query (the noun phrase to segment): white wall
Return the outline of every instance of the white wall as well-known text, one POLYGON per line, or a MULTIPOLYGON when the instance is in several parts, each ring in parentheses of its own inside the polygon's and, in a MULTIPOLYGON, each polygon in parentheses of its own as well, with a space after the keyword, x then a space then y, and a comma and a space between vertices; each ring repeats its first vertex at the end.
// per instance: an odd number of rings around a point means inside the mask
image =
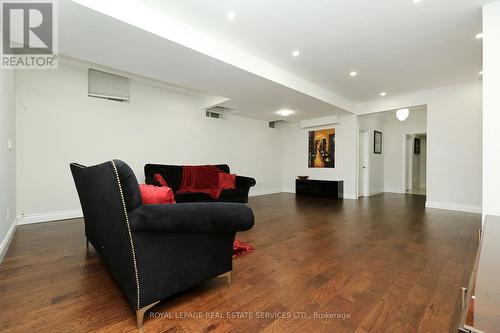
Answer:
POLYGON ((0 262, 1 262, 9 243, 15 228, 16 206, 16 160, 15 137, 16 139, 15 116, 16 103, 15 100, 15 75, 14 71, 8 70, 0 70, 0 184, 1 188, 0 193, 0 262), (8 140, 11 140, 14 146, 12 150, 8 150, 8 140), (9 210, 9 216, 7 216, 7 210, 9 210))
POLYGON ((344 198, 351 199, 356 199, 356 173, 357 171, 355 167, 357 158, 357 120, 355 115, 349 115, 340 117, 340 124, 303 129, 300 128, 299 124, 287 124, 281 125, 284 137, 284 145, 283 180, 285 191, 291 192, 295 192, 295 180, 298 175, 307 175, 314 179, 327 180, 344 180, 344 198), (335 128, 336 133, 335 140, 336 138, 335 168, 308 168, 308 131, 329 128, 335 128))
POLYGON ((481 212, 482 181, 482 84, 479 80, 441 88, 404 95, 380 99, 371 102, 359 104, 356 111, 360 114, 364 114, 397 109, 410 106, 427 105, 427 206, 431 207, 476 212, 481 212))
MULTIPOLYGON (((198 164, 227 162, 236 173, 255 177, 262 186, 253 188, 253 194, 294 191, 294 181, 297 175, 308 175, 315 179, 344 180, 344 198, 356 198, 357 129, 358 121, 356 115, 342 116, 336 128, 336 167, 332 169, 310 169, 307 165, 307 129, 301 129, 298 124, 283 124, 277 129, 268 129, 267 123, 235 116, 225 120, 206 119, 202 109, 208 105, 209 97, 164 89, 131 80, 131 103, 118 103, 87 97, 87 71, 85 67, 62 63, 58 71, 18 71, 17 136, 18 140, 17 161, 17 213, 26 215, 23 222, 69 217, 79 213, 79 205, 68 165, 74 161, 86 164, 98 163, 113 158, 119 158, 128 161, 142 182, 144 163, 198 164)), ((477 81, 408 95, 381 99, 377 101, 358 105, 358 113, 366 114, 416 105, 427 105, 428 159, 428 206, 469 211, 479 211, 481 203, 481 82, 477 81)), ((402 186, 402 171, 384 172, 384 188, 402 186)), ((384 165, 404 149, 387 147, 390 137, 384 135, 384 165)), ((414 128, 413 132, 422 132, 422 128, 414 128)), ((380 184, 374 184, 373 188, 381 188, 380 184)), ((372 176, 371 181, 381 180, 372 176)))
POLYGON ((486 5, 483 9, 483 97, 484 104, 483 113, 483 150, 484 154, 483 159, 483 215, 500 215, 500 132, 499 128, 500 120, 500 24, 500 2, 497 2, 486 5))
MULTIPOLYGON (((406 189, 405 183, 405 170, 404 170, 406 154, 406 134, 427 133, 426 112, 425 108, 419 108, 415 110, 411 110, 408 119, 403 122, 399 121, 395 116, 390 116, 386 118, 385 125, 385 159, 384 163, 385 183, 385 192, 405 193, 406 189)), ((417 158, 415 156, 412 160, 417 158)))
POLYGON ((369 140, 367 148, 368 152, 368 157, 367 166, 369 171, 367 183, 368 187, 368 195, 372 195, 384 192, 385 184, 384 162, 386 153, 385 148, 386 141, 385 132, 385 115, 377 114, 369 115, 358 117, 358 122, 360 129, 368 130, 368 134, 369 140), (378 131, 382 133, 382 154, 374 154, 374 131, 378 131))
POLYGON ((145 163, 186 164, 228 163, 234 173, 255 177, 260 186, 252 188, 253 193, 279 192, 282 188, 283 139, 279 129, 269 129, 267 123, 231 115, 226 121, 206 118, 203 110, 208 97, 171 91, 131 80, 131 100, 128 104, 87 97, 87 70, 85 66, 61 64, 57 71, 19 71, 17 76, 19 101, 22 106, 18 106, 17 123, 18 151, 17 155, 18 175, 18 212, 25 215, 20 223, 76 216, 80 207, 69 169, 70 161, 89 165, 117 158, 126 161, 134 170, 140 182, 144 181, 143 167, 145 163))

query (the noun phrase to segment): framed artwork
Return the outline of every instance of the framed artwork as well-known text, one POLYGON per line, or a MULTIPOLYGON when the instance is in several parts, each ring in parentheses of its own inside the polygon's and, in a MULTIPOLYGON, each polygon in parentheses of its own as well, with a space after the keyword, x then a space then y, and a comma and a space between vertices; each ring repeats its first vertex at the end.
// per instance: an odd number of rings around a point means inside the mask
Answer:
POLYGON ((374 154, 382 154, 382 132, 376 131, 374 131, 374 154))
POLYGON ((420 153, 421 144, 421 140, 419 138, 415 138, 414 141, 414 154, 419 155, 420 153))
POLYGON ((308 166, 311 168, 335 168, 335 128, 321 130, 313 131, 309 131, 308 138, 308 166))

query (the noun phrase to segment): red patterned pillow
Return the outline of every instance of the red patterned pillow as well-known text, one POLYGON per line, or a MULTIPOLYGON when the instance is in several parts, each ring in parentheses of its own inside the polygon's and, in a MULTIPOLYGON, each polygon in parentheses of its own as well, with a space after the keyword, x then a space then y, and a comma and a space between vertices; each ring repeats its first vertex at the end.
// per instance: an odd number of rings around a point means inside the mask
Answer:
POLYGON ((166 186, 158 187, 159 186, 140 184, 139 186, 140 188, 141 196, 143 204, 171 204, 176 203, 175 198, 173 192, 171 188, 166 186))
POLYGON ((218 184, 219 188, 224 189, 233 189, 237 188, 235 186, 236 175, 234 174, 230 174, 222 173, 222 172, 218 174, 218 184))

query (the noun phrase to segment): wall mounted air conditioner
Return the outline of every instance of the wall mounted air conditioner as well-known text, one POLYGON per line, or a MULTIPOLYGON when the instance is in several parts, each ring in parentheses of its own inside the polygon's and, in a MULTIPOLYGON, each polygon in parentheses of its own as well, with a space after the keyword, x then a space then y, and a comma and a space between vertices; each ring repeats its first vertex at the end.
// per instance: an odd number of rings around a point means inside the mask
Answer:
POLYGON ((88 96, 122 102, 129 102, 129 79, 125 77, 120 76, 93 69, 89 69, 88 74, 88 96))

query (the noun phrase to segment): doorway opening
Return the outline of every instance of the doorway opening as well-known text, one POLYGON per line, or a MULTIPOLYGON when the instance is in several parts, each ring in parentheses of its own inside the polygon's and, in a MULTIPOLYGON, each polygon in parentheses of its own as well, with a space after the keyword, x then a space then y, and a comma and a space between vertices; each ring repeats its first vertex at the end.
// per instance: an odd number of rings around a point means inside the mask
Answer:
POLYGON ((358 116, 358 128, 357 175, 357 197, 371 196, 382 193, 393 193, 426 195, 427 189, 427 105, 422 105, 397 110, 387 111, 358 116))
POLYGON ((424 133, 419 133, 415 134, 407 134, 405 140, 406 155, 404 168, 405 176, 405 187, 406 193, 421 195, 426 195, 426 183, 427 143, 427 135, 424 133))

